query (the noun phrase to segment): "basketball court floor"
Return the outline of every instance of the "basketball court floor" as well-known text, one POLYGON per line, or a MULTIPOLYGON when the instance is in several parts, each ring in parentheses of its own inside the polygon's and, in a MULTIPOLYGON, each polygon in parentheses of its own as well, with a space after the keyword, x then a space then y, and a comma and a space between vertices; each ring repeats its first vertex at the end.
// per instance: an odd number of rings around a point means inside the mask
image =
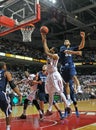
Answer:
MULTIPOLYGON (((27 110, 27 119, 19 119, 19 117, 22 113, 23 106, 17 106, 13 107, 12 119, 11 124, 11 130, 96 130, 96 99, 93 100, 81 101, 78 102, 78 106, 80 113, 80 117, 76 117, 75 113, 74 112, 74 108, 72 104, 71 108, 72 106, 72 112, 73 112, 71 116, 62 120, 60 120, 59 116, 55 109, 53 107, 53 115, 43 118, 45 119, 41 121, 40 122, 38 113, 34 106, 29 105, 28 109, 27 110)), ((36 26, 34 24, 41 20, 40 9, 40 7, 39 0, 15 0, 7 0, 6 2, 1 5, 2 7, 0 10, 0 37, 20 29, 21 30, 22 28, 25 33, 23 33, 23 38, 26 38, 27 35, 30 34, 30 38, 23 40, 24 41, 32 41, 30 40, 32 32, 32 27, 36 26)), ((6 128, 5 115, 0 110, 0 130, 5 130, 6 128)), ((64 111, 64 107, 63 103, 59 103, 60 109, 61 107, 62 112, 64 111)), ((47 109, 47 105, 45 105, 45 112, 47 109)), ((12 56, 13 58, 13 55, 10 55, 10 57, 12 56)))
MULTIPOLYGON (((13 107, 13 112, 12 116, 13 116, 12 120, 11 125, 12 130, 96 130, 96 99, 92 100, 82 101, 78 101, 78 106, 80 113, 80 117, 76 117, 74 110, 74 108, 72 104, 71 106, 72 110, 72 114, 71 116, 66 118, 62 120, 61 121, 57 112, 53 106, 53 115, 46 117, 41 121, 39 120, 39 116, 37 111, 34 106, 29 105, 28 109, 27 110, 27 119, 19 119, 19 117, 22 113, 23 106, 17 106, 13 107)), ((5 130, 6 126, 5 122, 5 118, 4 113, 3 114, 0 110, 0 130, 5 130)), ((62 113, 64 108, 63 103, 60 103, 58 104, 62 111, 62 113)), ((45 111, 46 111, 48 104, 45 104, 45 111)))

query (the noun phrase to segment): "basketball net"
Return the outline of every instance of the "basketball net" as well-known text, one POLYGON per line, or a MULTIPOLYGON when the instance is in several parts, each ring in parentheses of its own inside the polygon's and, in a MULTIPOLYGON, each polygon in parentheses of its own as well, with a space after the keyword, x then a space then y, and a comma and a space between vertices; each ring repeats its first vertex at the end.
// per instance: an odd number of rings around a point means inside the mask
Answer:
POLYGON ((30 24, 22 28, 21 29, 21 30, 23 38, 23 42, 31 42, 32 40, 31 35, 32 37, 33 30, 34 32, 35 26, 32 24, 30 24))

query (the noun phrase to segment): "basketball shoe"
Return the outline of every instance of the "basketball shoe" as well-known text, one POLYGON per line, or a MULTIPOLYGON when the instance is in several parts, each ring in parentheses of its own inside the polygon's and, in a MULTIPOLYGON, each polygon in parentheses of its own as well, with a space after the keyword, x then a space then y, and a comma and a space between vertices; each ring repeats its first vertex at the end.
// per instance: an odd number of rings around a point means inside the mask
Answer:
POLYGON ((20 117, 20 119, 26 119, 26 115, 22 114, 20 117))
POLYGON ((45 116, 49 116, 53 114, 52 111, 47 110, 47 113, 46 111, 45 116))

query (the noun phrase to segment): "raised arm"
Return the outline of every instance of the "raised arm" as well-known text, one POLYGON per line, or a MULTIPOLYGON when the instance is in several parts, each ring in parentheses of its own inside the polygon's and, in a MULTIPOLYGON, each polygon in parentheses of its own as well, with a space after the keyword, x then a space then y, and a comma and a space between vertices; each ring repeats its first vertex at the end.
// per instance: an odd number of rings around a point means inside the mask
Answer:
POLYGON ((79 55, 82 56, 82 51, 75 51, 69 50, 65 50, 64 53, 75 55, 79 55))
POLYGON ((84 48, 85 44, 85 32, 80 32, 80 35, 82 39, 78 49, 80 50, 84 48))
POLYGON ((46 35, 45 34, 41 34, 43 46, 44 50, 46 55, 54 59, 58 59, 59 58, 58 55, 50 53, 50 51, 47 44, 46 35))
POLYGON ((44 49, 44 50, 46 54, 49 53, 49 49, 47 43, 46 35, 41 33, 42 41, 44 49))

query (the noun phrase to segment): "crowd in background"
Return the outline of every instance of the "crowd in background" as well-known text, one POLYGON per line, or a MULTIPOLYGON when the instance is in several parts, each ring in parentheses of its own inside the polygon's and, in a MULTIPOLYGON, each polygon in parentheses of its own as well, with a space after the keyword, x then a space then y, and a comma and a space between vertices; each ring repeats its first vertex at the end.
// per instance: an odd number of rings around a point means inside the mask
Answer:
POLYGON ((9 53, 12 54, 17 55, 26 56, 39 59, 45 59, 45 54, 41 51, 43 50, 39 50, 32 47, 34 46, 28 45, 26 45, 18 43, 3 42, 0 42, 0 52, 8 53, 9 55, 9 53))
MULTIPOLYGON (((88 94, 93 95, 94 98, 96 98, 96 85, 94 85, 94 82, 96 84, 96 75, 79 75, 78 78, 80 82, 83 92, 83 93, 87 93, 88 94), (91 83, 93 83, 93 84, 92 86, 91 83)), ((22 93, 23 96, 27 96, 30 92, 30 86, 27 84, 22 83, 18 85, 18 89, 19 88, 21 93, 22 93)), ((16 83, 22 79, 24 79, 25 78, 24 73, 25 72, 21 72, 17 71, 18 72, 11 72, 13 77, 14 82, 16 83)), ((14 93, 13 92, 11 88, 10 87, 8 83, 7 87, 7 91, 6 89, 7 93, 12 94, 16 94, 14 93)))
MULTIPOLYGON (((37 59, 46 59, 46 57, 42 48, 38 49, 37 49, 30 45, 27 45, 23 43, 19 44, 21 43, 11 43, 11 40, 10 42, 5 40, 6 41, 0 41, 0 52, 9 53, 17 55, 26 56, 31 57, 37 59)), ((84 48, 86 49, 83 51, 83 56, 76 56, 75 54, 74 59, 74 61, 77 62, 85 62, 83 61, 88 62, 95 62, 96 60, 96 48, 93 49, 92 47, 92 50, 90 50, 87 48, 88 49, 84 48)), ((58 49, 59 51, 59 48, 58 49)))
MULTIPOLYGON (((15 43, 17 42, 12 43, 8 41, 4 40, 0 40, 0 52, 8 53, 18 55, 31 57, 37 59, 46 59, 46 56, 43 49, 37 49, 30 45, 26 45, 21 43, 15 43)), ((96 98, 96 89, 93 85, 93 88, 92 86, 88 86, 88 84, 92 82, 96 82, 96 75, 82 75, 78 76, 78 77, 80 81, 80 83, 84 92, 88 93, 92 93, 94 92, 96 98)), ((85 50, 83 50, 83 56, 76 56, 75 54, 74 58, 74 62, 95 62, 96 60, 96 48, 93 49, 93 48, 89 50, 89 48, 85 48, 85 50)), ((27 96, 28 95, 30 91, 30 87, 28 85, 24 84, 22 84, 18 85, 18 86, 23 96, 27 96)), ((24 79, 24 73, 19 71, 12 71, 12 74, 15 82, 20 81, 23 77, 24 79)), ((7 87, 7 93, 13 93, 8 84, 7 87)))

